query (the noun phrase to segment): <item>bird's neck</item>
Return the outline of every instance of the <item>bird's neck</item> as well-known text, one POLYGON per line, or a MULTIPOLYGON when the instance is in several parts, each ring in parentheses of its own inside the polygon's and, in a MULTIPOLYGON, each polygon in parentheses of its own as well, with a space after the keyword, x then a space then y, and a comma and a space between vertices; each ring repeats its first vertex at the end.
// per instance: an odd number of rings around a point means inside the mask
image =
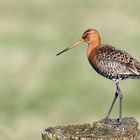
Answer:
POLYGON ((88 47, 87 56, 90 56, 91 53, 95 51, 93 50, 95 50, 100 47, 101 47, 101 42, 99 38, 98 40, 94 40, 94 41, 88 43, 88 47))

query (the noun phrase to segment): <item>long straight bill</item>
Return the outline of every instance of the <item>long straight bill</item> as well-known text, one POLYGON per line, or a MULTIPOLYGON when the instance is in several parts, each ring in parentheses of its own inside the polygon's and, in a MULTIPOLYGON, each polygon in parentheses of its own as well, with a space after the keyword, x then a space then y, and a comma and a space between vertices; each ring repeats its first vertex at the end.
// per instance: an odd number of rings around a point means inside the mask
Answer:
POLYGON ((57 56, 64 52, 65 52, 83 43, 84 41, 84 39, 80 38, 79 40, 74 43, 63 50, 57 54, 57 56))

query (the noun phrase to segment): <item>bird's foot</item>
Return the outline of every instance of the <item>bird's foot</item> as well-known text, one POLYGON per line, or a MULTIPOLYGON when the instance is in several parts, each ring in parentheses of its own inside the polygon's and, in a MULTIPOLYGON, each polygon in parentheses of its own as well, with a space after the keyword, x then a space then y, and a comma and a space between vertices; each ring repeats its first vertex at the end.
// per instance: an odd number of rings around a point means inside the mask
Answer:
POLYGON ((104 123, 109 123, 111 120, 112 119, 108 116, 107 116, 100 121, 104 123))
POLYGON ((109 124, 120 125, 122 124, 122 118, 114 119, 112 119, 108 116, 107 116, 100 121, 100 122, 105 124, 109 124))
POLYGON ((123 124, 122 123, 122 118, 118 118, 117 120, 119 125, 123 124))

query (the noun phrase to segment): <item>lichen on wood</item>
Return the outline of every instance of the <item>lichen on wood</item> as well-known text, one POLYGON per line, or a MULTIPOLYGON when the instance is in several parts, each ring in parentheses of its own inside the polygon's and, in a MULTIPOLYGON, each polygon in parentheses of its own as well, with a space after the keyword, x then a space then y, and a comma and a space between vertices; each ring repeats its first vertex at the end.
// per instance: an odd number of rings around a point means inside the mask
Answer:
POLYGON ((63 126, 49 127, 45 129, 42 133, 42 139, 45 140, 139 140, 139 134, 138 121, 135 119, 131 117, 132 118, 123 118, 121 123, 119 123, 117 119, 110 119, 107 121, 102 120, 95 122, 91 124, 73 125, 63 126))

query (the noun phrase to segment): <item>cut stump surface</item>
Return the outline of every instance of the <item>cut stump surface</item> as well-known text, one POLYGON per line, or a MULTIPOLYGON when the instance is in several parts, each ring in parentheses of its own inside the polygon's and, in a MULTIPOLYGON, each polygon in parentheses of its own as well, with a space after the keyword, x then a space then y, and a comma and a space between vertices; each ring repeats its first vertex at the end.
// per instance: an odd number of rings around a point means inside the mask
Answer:
POLYGON ((110 119, 106 121, 102 120, 95 122, 91 124, 75 125, 62 126, 50 127, 46 128, 42 133, 42 136, 43 140, 139 140, 139 134, 138 121, 135 119, 131 117, 132 118, 123 118, 121 123, 119 123, 117 119, 110 119))

